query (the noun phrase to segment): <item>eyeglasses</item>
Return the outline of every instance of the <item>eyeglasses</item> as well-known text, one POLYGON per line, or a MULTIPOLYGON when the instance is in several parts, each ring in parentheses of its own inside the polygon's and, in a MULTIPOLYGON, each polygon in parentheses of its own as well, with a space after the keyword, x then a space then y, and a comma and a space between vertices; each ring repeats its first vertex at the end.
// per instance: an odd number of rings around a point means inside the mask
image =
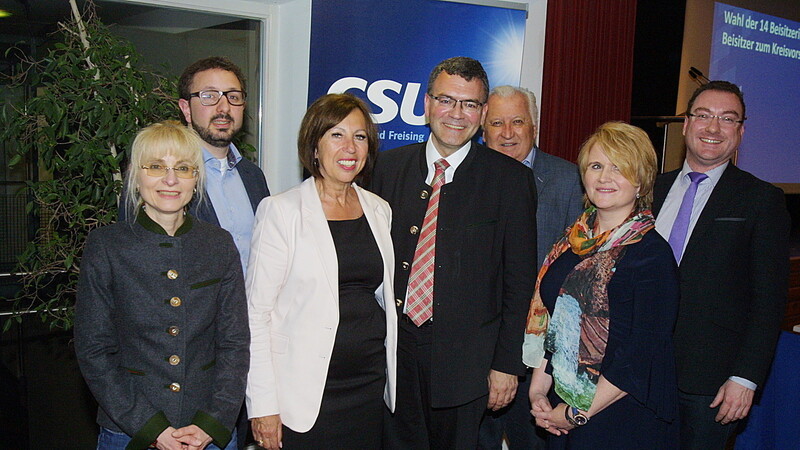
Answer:
POLYGON ((447 96, 435 96, 428 94, 430 98, 436 101, 438 105, 448 110, 455 109, 456 105, 460 103, 463 111, 470 113, 478 112, 484 104, 475 100, 457 100, 447 96))
POLYGON ((687 116, 691 117, 698 123, 703 125, 707 125, 711 123, 714 118, 718 118, 720 126, 725 127, 732 128, 744 122, 746 118, 740 120, 738 116, 722 115, 724 116, 715 115, 704 113, 686 113, 687 116))
POLYGON ((152 164, 148 165, 142 165, 141 169, 145 170, 148 176, 155 177, 165 177, 169 170, 173 171, 177 178, 190 179, 196 178, 199 172, 196 167, 185 165, 174 167, 168 167, 158 164, 152 164))
POLYGON ((244 105, 246 98, 246 92, 239 90, 220 91, 218 90, 203 90, 197 92, 191 93, 189 97, 195 97, 199 98, 202 105, 205 106, 213 106, 217 104, 224 95, 231 106, 239 106, 244 105))

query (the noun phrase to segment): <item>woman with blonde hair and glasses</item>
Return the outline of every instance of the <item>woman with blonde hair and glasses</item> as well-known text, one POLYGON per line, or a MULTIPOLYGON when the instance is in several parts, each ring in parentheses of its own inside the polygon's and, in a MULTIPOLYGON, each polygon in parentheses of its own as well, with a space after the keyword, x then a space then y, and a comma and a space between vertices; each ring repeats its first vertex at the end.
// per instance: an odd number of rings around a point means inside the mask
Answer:
POLYGON ((190 201, 201 194, 204 174, 200 140, 195 132, 177 122, 166 121, 143 128, 134 140, 128 173, 126 207, 131 208, 132 222, 121 222, 94 230, 88 236, 81 264, 75 319, 75 346, 81 371, 99 405, 97 421, 101 428, 97 449, 137 449, 152 448, 175 450, 236 449, 236 440, 232 430, 243 400, 249 360, 249 333, 243 276, 238 252, 230 235, 222 229, 193 219, 185 210, 190 201))
POLYGON ((656 156, 649 138, 641 129, 619 122, 610 122, 601 126, 582 146, 578 161, 586 196, 587 209, 552 248, 540 271, 528 318, 523 355, 526 364, 535 368, 530 389, 532 412, 538 425, 550 432, 548 448, 664 449, 678 447, 677 392, 674 354, 671 339, 677 313, 679 293, 677 271, 670 247, 654 229, 655 223, 650 207, 656 172, 656 156))

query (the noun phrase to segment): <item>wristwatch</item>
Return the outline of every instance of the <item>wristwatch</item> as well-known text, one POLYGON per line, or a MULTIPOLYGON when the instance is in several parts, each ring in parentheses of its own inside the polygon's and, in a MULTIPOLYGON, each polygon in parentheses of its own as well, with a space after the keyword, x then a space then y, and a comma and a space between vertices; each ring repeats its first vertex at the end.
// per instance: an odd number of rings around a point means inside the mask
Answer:
POLYGON ((585 425, 589 421, 589 417, 580 412, 577 407, 571 407, 570 405, 566 405, 565 412, 565 417, 568 422, 572 425, 576 427, 585 425), (570 417, 570 408, 573 414, 570 417))

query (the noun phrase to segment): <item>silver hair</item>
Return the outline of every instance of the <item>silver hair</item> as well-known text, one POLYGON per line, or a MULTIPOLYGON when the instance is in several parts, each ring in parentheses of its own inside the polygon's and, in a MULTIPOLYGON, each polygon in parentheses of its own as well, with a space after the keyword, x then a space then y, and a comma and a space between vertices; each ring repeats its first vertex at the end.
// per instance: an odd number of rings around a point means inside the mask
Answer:
POLYGON ((501 85, 503 86, 498 86, 491 90, 489 97, 496 95, 502 98, 510 97, 516 94, 523 94, 528 100, 529 111, 534 125, 538 124, 538 119, 539 113, 537 105, 537 101, 534 93, 525 88, 508 85, 501 85))

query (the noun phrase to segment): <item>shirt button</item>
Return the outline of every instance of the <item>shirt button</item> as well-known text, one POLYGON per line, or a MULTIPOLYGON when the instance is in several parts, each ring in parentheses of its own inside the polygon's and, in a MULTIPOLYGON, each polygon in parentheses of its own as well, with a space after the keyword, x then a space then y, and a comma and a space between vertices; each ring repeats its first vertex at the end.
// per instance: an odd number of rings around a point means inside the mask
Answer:
POLYGON ((180 384, 176 382, 173 382, 168 386, 171 391, 174 392, 180 392, 181 388, 180 384))
POLYGON ((168 360, 170 365, 175 366, 179 364, 181 360, 179 356, 175 355, 171 355, 168 360))
POLYGON ((168 334, 169 334, 172 336, 176 336, 178 335, 180 331, 178 327, 176 326, 170 326, 167 330, 168 334))
POLYGON ((172 307, 180 307, 182 302, 180 298, 176 296, 177 297, 172 297, 169 302, 172 307))
POLYGON ((407 262, 405 261, 401 263, 401 266, 403 270, 409 270, 410 266, 411 265, 407 262))
POLYGON ((422 190, 420 193, 420 198, 424 200, 429 198, 429 192, 426 190, 422 190))
POLYGON ((167 273, 167 277, 172 280, 174 280, 178 278, 178 273, 176 270, 170 269, 167 273))
POLYGON ((419 227, 415 225, 413 226, 411 226, 409 230, 412 235, 416 235, 418 233, 419 229, 419 227))

